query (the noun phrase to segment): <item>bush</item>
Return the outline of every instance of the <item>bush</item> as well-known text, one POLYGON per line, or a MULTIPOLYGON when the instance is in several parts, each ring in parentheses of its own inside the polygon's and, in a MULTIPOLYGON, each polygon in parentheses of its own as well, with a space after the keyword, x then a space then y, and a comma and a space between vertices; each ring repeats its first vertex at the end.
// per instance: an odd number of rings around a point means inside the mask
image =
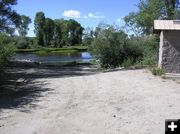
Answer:
MULTIPOLYGON (((35 37, 24 37, 18 36, 14 36, 12 37, 8 37, 10 41, 10 43, 13 43, 16 48, 19 49, 33 49, 38 48, 43 46, 39 46, 38 47, 37 42, 35 37)), ((6 42, 5 44, 7 44, 6 42)))
POLYGON ((11 41, 11 44, 9 41, 9 37, 5 35, 0 35, 0 77, 2 77, 5 69, 7 67, 8 63, 8 59, 13 55, 14 51, 14 43, 13 45, 11 41))
POLYGON ((94 39, 92 43, 92 49, 95 56, 100 62, 100 65, 105 68, 109 68, 121 66, 129 66, 133 64, 143 55, 141 48, 136 46, 128 40, 127 36, 123 31, 118 29, 113 26, 105 25, 103 25, 98 27, 95 33, 96 37, 94 39))
POLYGON ((17 43, 17 48, 20 49, 27 49, 29 45, 28 41, 24 39, 19 39, 17 43))
POLYGON ((143 51, 143 57, 141 61, 142 66, 143 65, 147 65, 150 66, 157 65, 158 61, 158 54, 159 44, 158 46, 159 42, 159 39, 155 36, 148 36, 150 37, 146 37, 143 41, 143 47, 142 45, 143 51))
POLYGON ((33 49, 40 47, 40 46, 37 45, 37 41, 35 37, 26 37, 26 39, 28 42, 28 48, 33 49))
POLYGON ((127 68, 125 67, 129 67, 133 65, 134 63, 134 61, 130 58, 126 59, 125 59, 121 65, 121 66, 127 68))
POLYGON ((159 68, 155 67, 157 68, 152 68, 150 69, 153 75, 158 76, 160 76, 166 73, 165 72, 163 69, 159 68))
MULTIPOLYGON (((137 55, 141 55, 137 61, 140 61, 137 64, 148 66, 152 66, 156 65, 158 61, 158 56, 159 40, 156 36, 152 35, 154 36, 150 35, 152 36, 140 37, 131 37, 129 40, 129 44, 131 44, 131 49, 136 51, 137 53, 138 51, 137 55), (135 48, 132 48, 133 47, 135 48)), ((135 58, 136 55, 133 54, 135 58)))
POLYGON ((128 60, 132 62, 133 63, 135 63, 141 59, 142 59, 143 55, 143 50, 141 46, 142 45, 137 44, 130 40, 129 39, 126 45, 124 45, 124 53, 125 57, 124 60, 128 60))
POLYGON ((122 36, 123 36, 124 33, 115 32, 113 29, 107 28, 109 29, 101 29, 103 30, 99 32, 97 37, 94 39, 92 43, 93 51, 94 54, 97 59, 101 61, 100 62, 101 66, 105 68, 114 67, 118 66, 121 62, 122 64, 122 55, 121 55, 123 50, 121 41, 118 39, 121 39, 117 37, 122 36))

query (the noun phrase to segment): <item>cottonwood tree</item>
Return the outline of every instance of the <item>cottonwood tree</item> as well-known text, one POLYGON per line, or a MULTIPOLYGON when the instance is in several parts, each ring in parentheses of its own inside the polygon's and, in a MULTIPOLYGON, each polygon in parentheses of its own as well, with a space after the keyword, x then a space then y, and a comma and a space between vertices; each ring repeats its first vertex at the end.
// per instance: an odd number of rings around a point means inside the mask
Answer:
POLYGON ((2 82, 5 77, 4 75, 4 71, 6 68, 8 64, 8 59, 12 56, 13 52, 12 46, 10 40, 11 38, 5 34, 9 34, 11 35, 13 34, 15 29, 18 25, 19 24, 20 16, 16 11, 12 9, 12 5, 13 6, 17 4, 17 0, 0 0, 0 83, 2 82))
POLYGON ((28 16, 22 15, 21 16, 20 23, 18 27, 18 31, 20 36, 25 37, 26 36, 29 29, 28 27, 31 22, 31 20, 28 16))
POLYGON ((13 6, 17 4, 17 0, 0 0, 0 33, 7 32, 5 33, 13 34, 15 29, 19 24, 20 16, 16 11, 12 9, 12 5, 13 6))
POLYGON ((138 35, 141 34, 148 34, 152 33, 153 20, 154 21, 156 19, 160 19, 164 17, 164 11, 163 6, 164 8, 164 2, 161 0, 140 0, 140 3, 136 6, 138 7, 138 11, 136 12, 132 12, 127 16, 125 16, 124 20, 126 24, 127 27, 131 30, 138 35))
POLYGON ((45 39, 44 37, 45 41, 46 46, 50 46, 52 42, 54 33, 54 21, 52 19, 48 18, 46 18, 45 21, 44 29, 44 33, 45 39))
POLYGON ((35 18, 34 23, 35 31, 34 31, 36 35, 37 40, 37 44, 43 46, 45 46, 44 37, 45 29, 44 31, 45 21, 45 14, 42 12, 37 12, 35 18))
POLYGON ((178 17, 179 11, 180 13, 179 8, 179 3, 180 5, 179 0, 164 0, 166 9, 167 17, 167 19, 179 19, 178 17))
POLYGON ((88 27, 87 27, 84 32, 83 35, 83 45, 89 46, 89 44, 90 46, 93 39, 94 33, 94 32, 92 28, 88 27))
POLYGON ((61 43, 59 44, 61 48, 63 45, 70 45, 68 44, 69 40, 69 37, 68 39, 69 35, 68 24, 69 21, 68 20, 60 19, 58 22, 58 24, 61 29, 61 34, 62 40, 61 38, 61 43))
POLYGON ((44 13, 43 12, 39 12, 37 13, 34 21, 35 31, 36 36, 38 45, 44 46, 48 46, 61 47, 64 45, 72 45, 81 44, 82 42, 82 37, 84 28, 81 25, 81 24, 76 21, 72 19, 68 20, 60 19, 53 20, 49 18, 46 18, 44 13))
POLYGON ((83 31, 84 29, 81 25, 81 24, 76 21, 72 19, 71 18, 68 22, 68 26, 69 36, 70 45, 72 45, 81 44, 82 40, 83 31))
POLYGON ((53 37, 54 41, 54 47, 63 47, 64 44, 65 46, 68 41, 68 32, 67 25, 68 21, 63 19, 57 19, 55 20, 54 21, 54 27, 55 25, 54 30, 54 39, 53 37))
POLYGON ((152 33, 153 29, 153 23, 155 19, 177 19, 179 11, 178 10, 179 1, 177 0, 140 0, 139 4, 137 5, 138 9, 138 11, 129 13, 129 15, 125 16, 124 20, 129 30, 131 30, 138 35, 144 34, 147 35, 152 33))

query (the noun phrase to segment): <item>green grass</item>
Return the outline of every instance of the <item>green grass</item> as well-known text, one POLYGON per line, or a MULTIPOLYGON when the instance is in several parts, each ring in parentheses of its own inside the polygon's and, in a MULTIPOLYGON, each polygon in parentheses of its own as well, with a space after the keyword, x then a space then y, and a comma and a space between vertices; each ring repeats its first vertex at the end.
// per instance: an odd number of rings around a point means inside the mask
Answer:
POLYGON ((57 55, 60 54, 58 55, 67 54, 72 54, 80 52, 76 50, 59 50, 57 51, 37 51, 32 53, 39 55, 44 55, 53 54, 57 55))
POLYGON ((88 47, 84 46, 66 46, 62 48, 47 48, 43 47, 35 49, 17 49, 16 52, 19 53, 28 53, 43 54, 48 54, 48 53, 52 54, 50 53, 54 54, 73 53, 83 52, 88 50, 88 47))

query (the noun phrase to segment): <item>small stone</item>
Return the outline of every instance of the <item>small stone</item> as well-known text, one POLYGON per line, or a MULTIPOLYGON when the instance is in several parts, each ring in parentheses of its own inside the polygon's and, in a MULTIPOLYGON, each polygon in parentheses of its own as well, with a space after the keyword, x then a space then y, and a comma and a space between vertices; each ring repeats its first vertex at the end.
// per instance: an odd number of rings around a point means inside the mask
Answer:
POLYGON ((114 119, 116 116, 117 115, 113 115, 114 119))

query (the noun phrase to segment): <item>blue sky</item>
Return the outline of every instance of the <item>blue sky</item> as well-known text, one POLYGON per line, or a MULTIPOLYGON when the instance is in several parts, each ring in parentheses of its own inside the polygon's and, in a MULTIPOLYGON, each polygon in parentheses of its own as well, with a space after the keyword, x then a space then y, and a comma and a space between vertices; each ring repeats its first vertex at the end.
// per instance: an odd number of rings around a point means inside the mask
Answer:
POLYGON ((91 27, 93 28, 97 26, 99 22, 103 21, 110 24, 115 23, 119 25, 123 25, 122 18, 127 15, 132 11, 136 11, 137 9, 136 5, 138 4, 139 0, 18 0, 18 4, 14 8, 18 13, 23 14, 28 16, 32 19, 32 23, 29 25, 30 29, 28 33, 28 36, 34 36, 34 31, 33 33, 34 25, 33 23, 36 12, 41 11, 43 11, 47 17, 54 19, 58 19, 62 18, 67 19, 74 19, 81 23, 83 27, 91 27))

